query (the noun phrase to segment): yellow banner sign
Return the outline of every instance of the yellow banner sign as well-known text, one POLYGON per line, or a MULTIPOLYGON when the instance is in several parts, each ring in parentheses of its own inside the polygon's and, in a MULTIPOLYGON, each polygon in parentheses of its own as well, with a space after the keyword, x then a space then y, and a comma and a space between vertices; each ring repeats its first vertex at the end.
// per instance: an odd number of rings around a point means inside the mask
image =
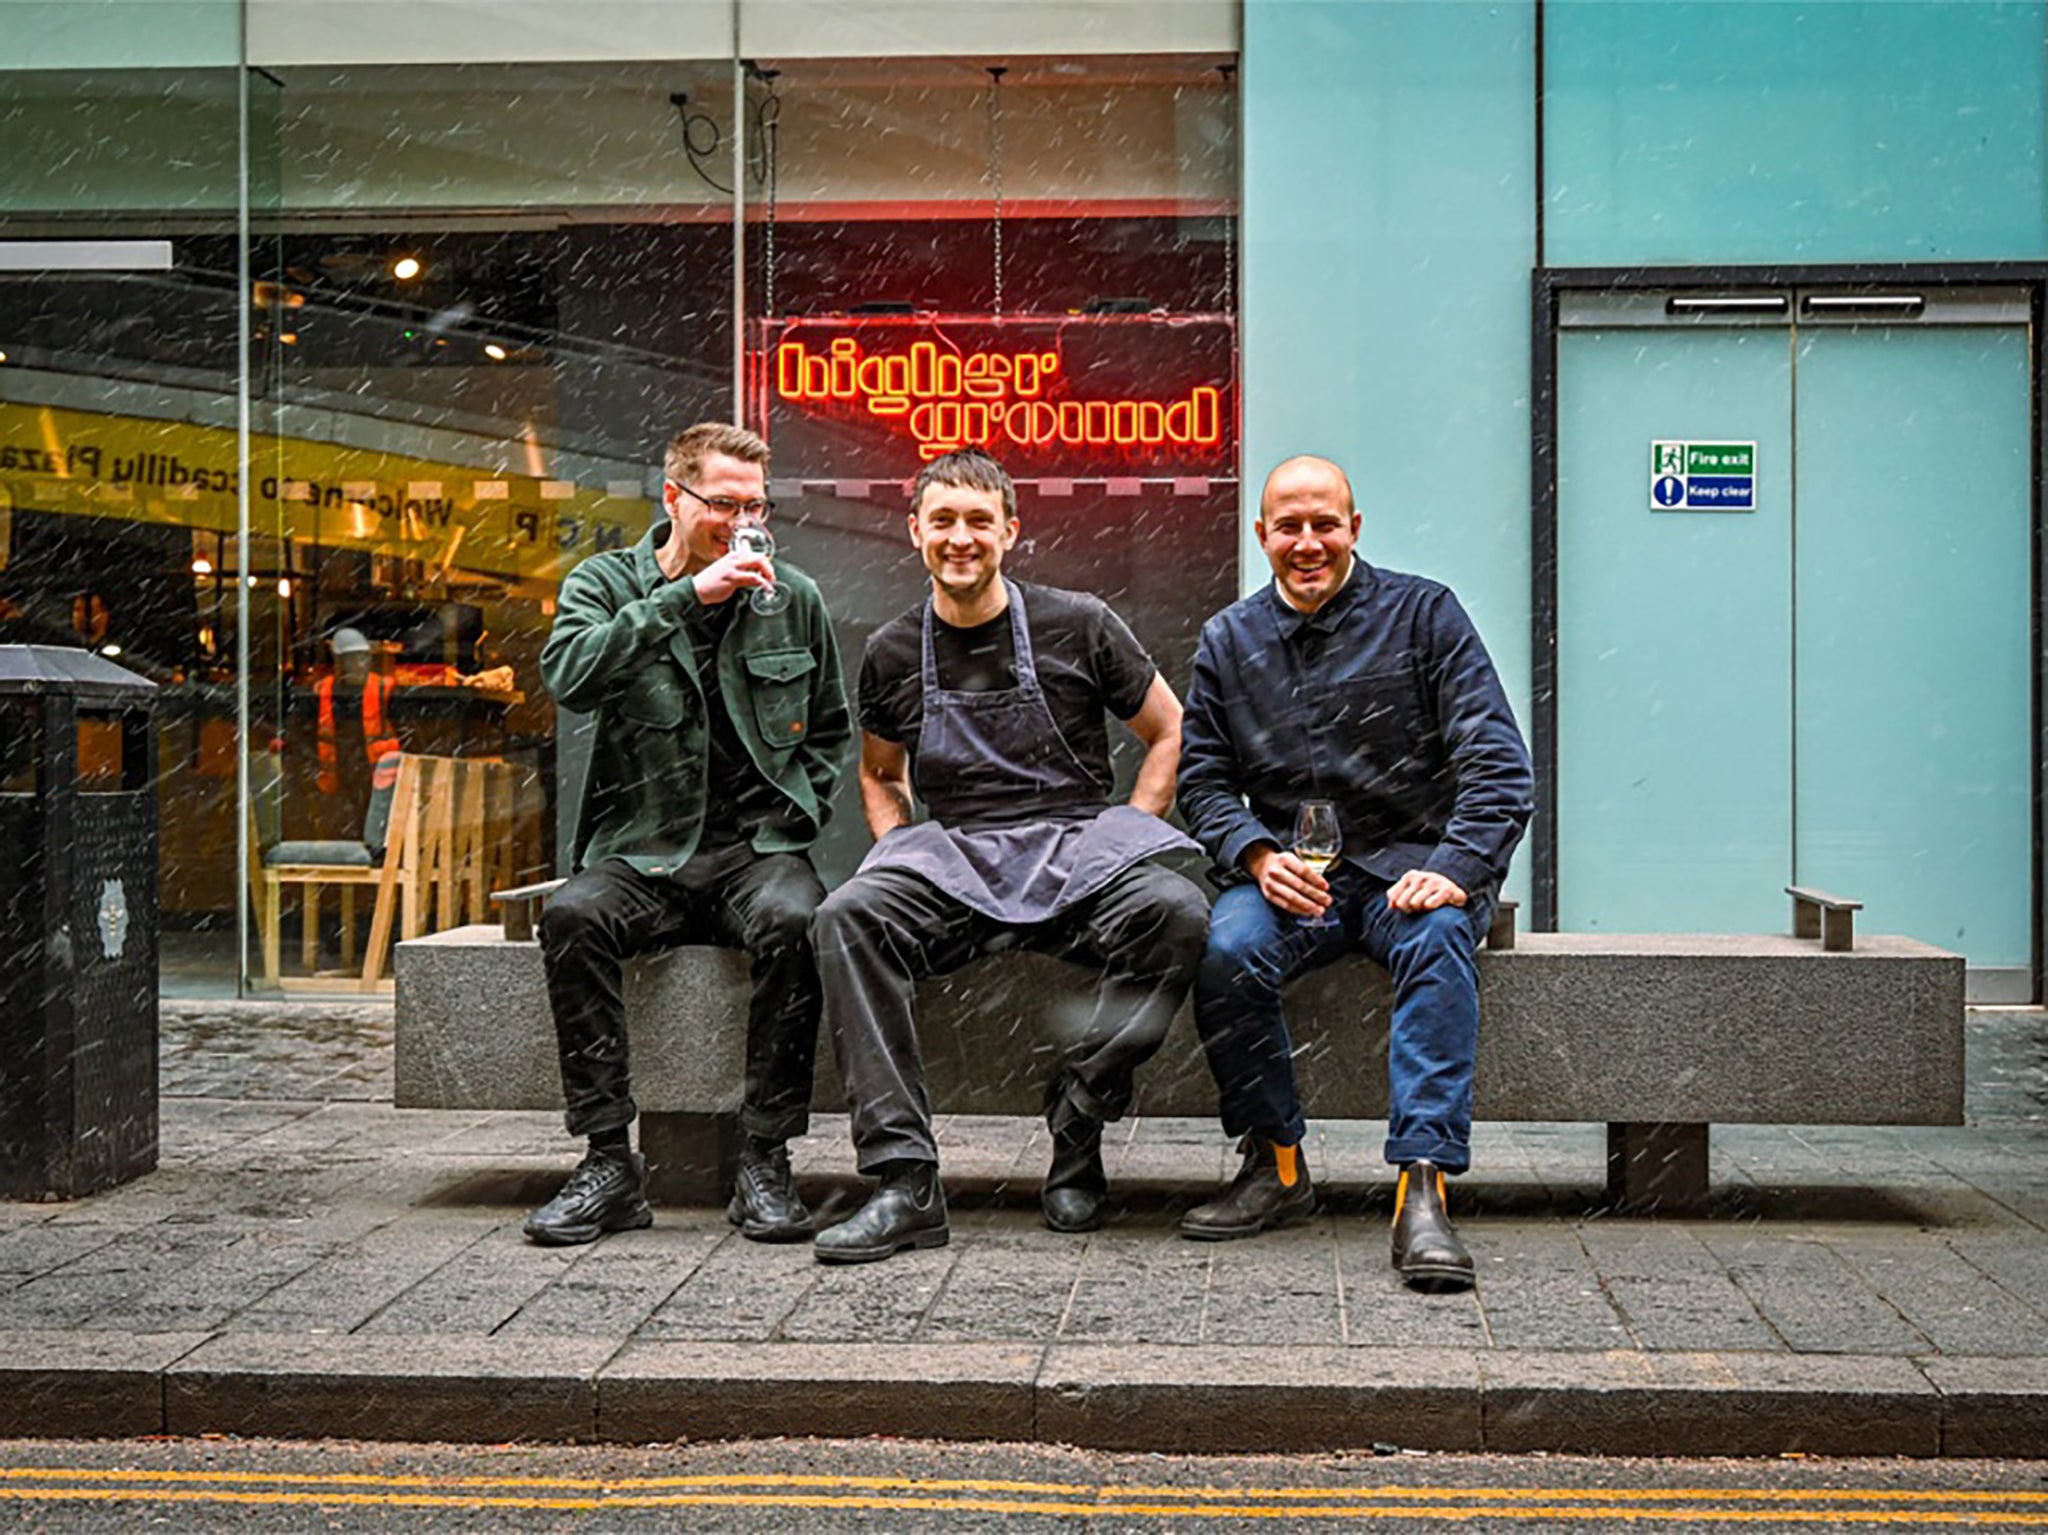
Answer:
MULTIPOLYGON (((559 480, 490 471, 312 440, 259 437, 252 440, 251 526, 258 535, 361 550, 487 574, 558 581, 578 560, 597 550, 631 545, 649 525, 654 511, 648 499, 559 480)), ((233 533, 240 485, 234 432, 223 428, 0 401, 0 503, 19 509, 116 518, 233 533)))

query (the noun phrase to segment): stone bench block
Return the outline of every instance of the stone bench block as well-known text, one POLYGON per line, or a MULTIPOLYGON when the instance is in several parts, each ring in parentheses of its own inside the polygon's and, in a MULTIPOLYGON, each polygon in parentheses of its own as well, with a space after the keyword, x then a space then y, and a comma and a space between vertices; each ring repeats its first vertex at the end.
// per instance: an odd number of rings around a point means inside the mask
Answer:
MULTIPOLYGON (((1709 1123, 1960 1124, 1963 1112, 1963 958, 1902 937, 1870 936, 1846 953, 1787 936, 1526 934, 1510 950, 1481 952, 1482 1040, 1474 1097, 1480 1119, 1608 1123, 1610 1189, 1623 1203, 1677 1210, 1704 1196, 1709 1123)), ((398 946, 395 1101, 399 1107, 544 1109, 561 1105, 555 1046, 538 945, 505 940, 497 926, 467 926, 398 946)), ((707 1188, 729 1171, 732 1115, 737 1114, 748 984, 743 954, 692 946, 633 961, 625 977, 635 1095, 643 1110, 650 1156, 696 1169, 707 1188)), ((932 1106, 945 1114, 1037 1114, 1065 1032, 1088 1016, 1096 973, 1043 955, 1008 951, 923 984, 919 1028, 932 1106)), ((1303 1097, 1313 1118, 1383 1117, 1390 986, 1381 970, 1359 956, 1297 980, 1288 998, 1303 1097)), ((1212 1117, 1216 1095, 1186 1008, 1163 1049, 1140 1076, 1137 1112, 1158 1116, 1212 1117)), ((816 1107, 844 1108, 829 1043, 821 1042, 816 1107)))

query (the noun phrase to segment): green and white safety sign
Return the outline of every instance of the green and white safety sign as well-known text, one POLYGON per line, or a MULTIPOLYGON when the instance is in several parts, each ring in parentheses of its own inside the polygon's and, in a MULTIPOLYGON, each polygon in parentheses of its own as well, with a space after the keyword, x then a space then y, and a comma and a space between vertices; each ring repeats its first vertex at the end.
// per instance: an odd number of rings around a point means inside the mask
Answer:
POLYGON ((1651 444, 1650 504, 1653 511, 1754 511, 1756 503, 1756 442, 1699 442, 1659 440, 1651 444))

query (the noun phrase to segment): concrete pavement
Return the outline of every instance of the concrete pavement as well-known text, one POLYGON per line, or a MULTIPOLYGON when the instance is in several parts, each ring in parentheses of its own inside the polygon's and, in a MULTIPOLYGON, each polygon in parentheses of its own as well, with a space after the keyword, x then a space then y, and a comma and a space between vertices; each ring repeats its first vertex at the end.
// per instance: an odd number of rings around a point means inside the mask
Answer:
MULTIPOLYGON (((133 1185, 70 1205, 0 1204, 0 1435, 246 1434, 425 1439, 652 1440, 790 1434, 1037 1440, 1111 1448, 1243 1452, 1371 1447, 1605 1452, 2022 1455, 2048 1452, 2048 1021, 2041 1011, 1972 1014, 1970 1124, 1957 1130, 1731 1127, 1714 1132, 1715 1213, 1698 1221, 1614 1217, 1602 1207, 1603 1127, 1484 1125, 1453 1201, 1480 1268, 1475 1295, 1426 1297, 1403 1291, 1386 1265, 1388 1190, 1373 1124, 1316 1124, 1307 1154, 1329 1208, 1311 1225, 1243 1243, 1190 1245, 1172 1227, 1236 1162, 1212 1123, 1152 1119, 1119 1127, 1110 1169, 1126 1208, 1105 1231, 1075 1239, 1043 1231, 1034 1204, 1045 1133, 1031 1121, 958 1119, 940 1126, 955 1227, 950 1247, 847 1270, 739 1239, 716 1210, 659 1210, 655 1227, 570 1251, 530 1248, 517 1229, 576 1157, 552 1114, 395 1111, 389 1105, 389 1004, 165 1003, 163 1166, 133 1185)), ((794 1152, 814 1203, 858 1199, 842 1121, 826 1120, 794 1152)))

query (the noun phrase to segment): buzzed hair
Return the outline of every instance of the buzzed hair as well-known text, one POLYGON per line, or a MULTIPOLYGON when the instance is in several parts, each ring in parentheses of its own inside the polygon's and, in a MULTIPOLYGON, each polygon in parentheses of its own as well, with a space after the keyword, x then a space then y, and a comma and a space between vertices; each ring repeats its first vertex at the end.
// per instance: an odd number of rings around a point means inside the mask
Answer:
POLYGON ((968 446, 943 455, 933 460, 920 471, 912 485, 909 502, 910 512, 915 515, 928 488, 934 484, 1000 493, 1005 520, 1014 518, 1016 511, 1016 491, 1012 479, 995 458, 979 447, 968 446))
POLYGON ((1266 509, 1266 492, 1272 482, 1281 472, 1298 464, 1310 463, 1323 466, 1338 478, 1343 485, 1347 512, 1355 515, 1357 510, 1354 490, 1348 476, 1344 470, 1332 460, 1314 454, 1298 454, 1285 459, 1270 471, 1262 488, 1259 506, 1259 514, 1263 519, 1266 509))
POLYGON ((686 485, 697 477, 708 454, 720 453, 767 469, 771 452, 765 440, 750 430, 730 423, 704 422, 692 426, 679 433, 667 447, 662 471, 666 480, 686 485))

